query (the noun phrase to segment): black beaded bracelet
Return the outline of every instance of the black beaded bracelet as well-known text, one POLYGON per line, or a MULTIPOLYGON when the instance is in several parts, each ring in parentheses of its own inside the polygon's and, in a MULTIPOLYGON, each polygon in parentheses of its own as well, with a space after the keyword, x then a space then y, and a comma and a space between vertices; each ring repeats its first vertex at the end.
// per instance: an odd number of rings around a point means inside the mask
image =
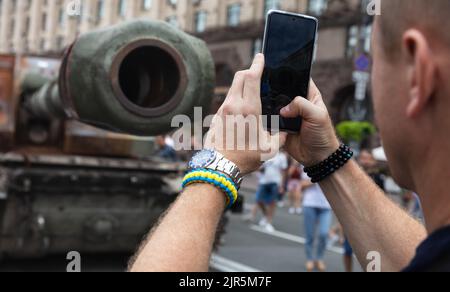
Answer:
POLYGON ((315 166, 309 167, 304 169, 305 173, 311 178, 313 183, 318 183, 331 175, 344 166, 347 162, 351 160, 354 154, 352 150, 346 144, 342 144, 336 152, 326 159, 326 160, 315 166))

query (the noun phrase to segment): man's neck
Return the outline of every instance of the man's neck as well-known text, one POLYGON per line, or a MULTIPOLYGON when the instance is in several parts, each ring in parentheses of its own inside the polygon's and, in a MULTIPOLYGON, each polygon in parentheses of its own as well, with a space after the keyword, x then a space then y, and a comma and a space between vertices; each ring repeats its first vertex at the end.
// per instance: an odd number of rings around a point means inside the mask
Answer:
POLYGON ((437 149, 430 149, 429 153, 420 166, 415 165, 421 170, 416 172, 415 182, 417 191, 420 197, 424 214, 426 227, 429 234, 430 234, 446 226, 450 225, 450 164, 448 152, 445 149, 444 145, 440 144, 441 147, 437 149))

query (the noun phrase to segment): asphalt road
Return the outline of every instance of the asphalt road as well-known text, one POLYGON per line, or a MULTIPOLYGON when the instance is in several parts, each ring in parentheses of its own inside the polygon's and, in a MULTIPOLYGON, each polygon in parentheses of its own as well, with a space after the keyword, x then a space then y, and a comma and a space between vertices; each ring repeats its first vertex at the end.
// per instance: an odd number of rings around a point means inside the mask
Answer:
MULTIPOLYGON (((212 265, 216 270, 233 271, 293 272, 306 272, 305 265, 306 261, 305 250, 305 233, 302 215, 289 215, 287 208, 278 208, 274 222, 275 232, 269 233, 254 224, 243 221, 242 215, 230 215, 230 220, 224 240, 224 243, 213 259, 212 265)), ((328 247, 325 259, 329 272, 344 272, 342 257, 343 249, 338 246, 328 247)), ((246 207, 247 213, 254 201, 254 186, 257 184, 255 178, 251 178, 244 183, 242 194, 246 199, 246 207)), ((355 258, 354 263, 355 271, 362 271, 355 258)))

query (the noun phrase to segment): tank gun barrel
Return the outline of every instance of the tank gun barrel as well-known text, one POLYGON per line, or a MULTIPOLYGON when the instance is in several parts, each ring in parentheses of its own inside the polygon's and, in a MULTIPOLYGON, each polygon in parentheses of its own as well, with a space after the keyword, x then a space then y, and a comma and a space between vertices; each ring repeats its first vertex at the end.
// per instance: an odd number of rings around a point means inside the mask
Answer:
MULTIPOLYGON (((108 28, 95 31, 82 35, 69 47, 64 55, 59 75, 56 81, 50 81, 31 94, 26 106, 32 114, 38 117, 67 118, 76 119, 88 124, 105 129, 141 136, 154 136, 170 132, 172 118, 177 115, 193 116, 195 106, 206 108, 210 105, 214 86, 214 65, 210 52, 204 42, 177 29, 164 22, 139 20, 125 23, 108 28)), ((28 78, 21 87, 28 90, 34 90, 39 82, 39 78, 28 78)))

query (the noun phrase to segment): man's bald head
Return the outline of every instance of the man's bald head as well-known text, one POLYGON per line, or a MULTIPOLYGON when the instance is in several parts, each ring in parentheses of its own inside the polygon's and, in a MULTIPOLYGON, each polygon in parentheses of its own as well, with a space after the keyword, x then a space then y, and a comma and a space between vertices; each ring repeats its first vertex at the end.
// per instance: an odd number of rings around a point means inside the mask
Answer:
POLYGON ((432 163, 440 164, 432 158, 428 166, 424 167, 426 154, 433 158, 437 152, 447 154, 450 149, 448 134, 450 130, 450 117, 447 112, 450 105, 450 34, 450 0, 381 0, 381 15, 376 17, 373 38, 372 92, 375 116, 389 161, 389 165, 393 175, 399 184, 408 189, 415 189, 420 183, 420 174, 424 169, 433 167, 432 163))
POLYGON ((390 57, 400 48, 402 34, 409 28, 416 28, 422 30, 431 36, 448 43, 450 49, 450 0, 433 0, 429 1, 423 0, 382 0, 382 9, 381 16, 378 18, 383 39, 383 46, 390 57))

